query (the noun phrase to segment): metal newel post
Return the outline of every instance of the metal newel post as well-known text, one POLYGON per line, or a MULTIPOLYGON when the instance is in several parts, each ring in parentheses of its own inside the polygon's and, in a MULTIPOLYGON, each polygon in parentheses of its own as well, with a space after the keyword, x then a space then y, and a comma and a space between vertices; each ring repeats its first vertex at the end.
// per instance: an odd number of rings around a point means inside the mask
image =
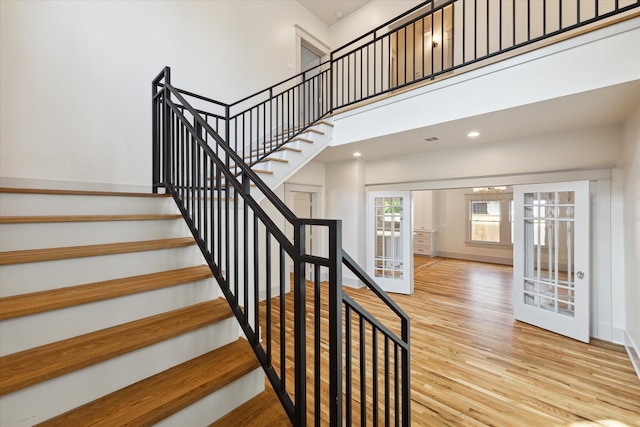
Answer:
POLYGON ((153 193, 158 193, 158 187, 160 179, 160 147, 158 122, 159 118, 159 101, 156 97, 158 87, 156 79, 152 83, 152 189, 153 193))
POLYGON ((411 391, 410 376, 410 335, 409 330, 410 326, 409 324, 410 320, 407 318, 402 323, 401 332, 402 338, 407 344, 407 350, 402 352, 402 377, 403 383, 402 398, 403 426, 408 427, 411 425, 411 400, 410 395, 411 391))
POLYGON ((295 382, 295 426, 302 427, 306 425, 306 311, 306 296, 305 263, 303 257, 306 253, 305 240, 305 224, 301 221, 297 219, 293 224, 294 230, 294 245, 295 249, 294 258, 294 344, 295 382))
POLYGON ((169 185, 170 179, 170 161, 170 149, 171 119, 170 110, 168 102, 170 98, 170 91, 169 87, 171 83, 171 78, 170 76, 171 72, 168 66, 164 70, 164 80, 163 109, 163 131, 162 142, 163 158, 164 162, 163 167, 163 177, 165 186, 169 185))
POLYGON ((341 220, 335 220, 329 230, 329 259, 334 261, 329 270, 328 304, 329 316, 329 391, 329 404, 330 426, 338 426, 342 424, 342 302, 342 264, 343 258, 341 220))
MULTIPOLYGON (((229 105, 225 105, 225 142, 229 148, 230 146, 231 148, 230 133, 230 107, 229 105)), ((228 169, 230 165, 230 161, 229 154, 225 152, 225 164, 227 168, 228 169)))

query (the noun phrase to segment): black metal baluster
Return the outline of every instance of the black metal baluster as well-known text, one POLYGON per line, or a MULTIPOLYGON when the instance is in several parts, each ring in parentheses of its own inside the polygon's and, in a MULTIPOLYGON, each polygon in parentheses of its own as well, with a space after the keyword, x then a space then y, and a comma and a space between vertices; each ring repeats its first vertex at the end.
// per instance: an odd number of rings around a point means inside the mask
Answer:
POLYGON ((474 26, 473 24, 474 30, 474 60, 478 58, 477 51, 478 28, 477 13, 477 0, 474 0, 474 26))
POLYGON ((527 41, 531 40, 531 5, 530 0, 527 0, 527 41))
MULTIPOLYGON (((280 367, 281 389, 281 393, 286 393, 286 347, 287 349, 286 340, 286 309, 285 260, 285 253, 284 248, 280 245, 280 258, 279 271, 280 285, 279 289, 280 305, 279 309, 280 319, 280 367)), ((296 400, 296 406, 299 399, 304 397, 299 396, 296 400)))
MULTIPOLYGON (((399 387, 400 389, 399 371, 398 366, 399 362, 398 353, 398 345, 396 342, 394 345, 394 390, 395 412, 395 423, 396 427, 399 427, 400 423, 401 405, 399 387)), ((404 416, 403 421, 404 423, 404 416)))
POLYGON ((345 386, 346 412, 345 416, 346 426, 350 426, 353 425, 352 418, 353 405, 352 386, 352 371, 353 367, 352 358, 352 348, 353 344, 352 331, 352 310, 349 304, 345 304, 345 361, 346 365, 345 374, 345 386))
POLYGON ((259 245, 258 220, 257 216, 253 213, 253 241, 254 255, 253 266, 254 270, 253 277, 253 290, 254 296, 253 300, 254 310, 255 339, 254 344, 259 346, 260 340, 260 315, 259 311, 260 305, 260 297, 259 293, 260 285, 259 256, 259 245))
POLYGON ((384 345, 384 396, 385 418, 385 427, 389 427, 390 423, 390 387, 389 378, 390 374, 389 369, 389 337, 385 334, 384 345))
POLYGON ((360 358, 360 362, 359 366, 360 370, 360 392, 361 426, 366 427, 366 357, 366 335, 364 319, 360 313, 359 316, 359 326, 360 358))
POLYGON ((265 326, 266 352, 267 362, 270 366, 272 363, 272 313, 271 288, 272 284, 271 263, 271 234, 267 226, 265 233, 265 242, 266 246, 265 251, 266 275, 265 277, 266 285, 265 316, 265 326))
POLYGON ((372 399, 373 425, 378 426, 378 382, 378 352, 377 331, 376 327, 373 323, 371 324, 372 342, 371 346, 372 350, 372 399))
POLYGON ((487 57, 490 53, 490 6, 490 2, 486 3, 486 51, 486 55, 487 57))
POLYGON ((466 18, 466 4, 467 0, 462 0, 462 64, 466 63, 466 55, 465 51, 466 47, 466 25, 467 27, 466 18))
POLYGON ((313 272, 314 272, 314 342, 314 403, 315 425, 320 427, 321 423, 321 354, 321 300, 320 265, 315 263, 313 272))
POLYGON ((513 41, 512 46, 516 46, 516 8, 515 3, 516 5, 516 0, 512 0, 512 35, 513 41))
POLYGON ((543 0, 543 35, 546 35, 547 33, 547 10, 546 5, 547 7, 546 0, 543 0))

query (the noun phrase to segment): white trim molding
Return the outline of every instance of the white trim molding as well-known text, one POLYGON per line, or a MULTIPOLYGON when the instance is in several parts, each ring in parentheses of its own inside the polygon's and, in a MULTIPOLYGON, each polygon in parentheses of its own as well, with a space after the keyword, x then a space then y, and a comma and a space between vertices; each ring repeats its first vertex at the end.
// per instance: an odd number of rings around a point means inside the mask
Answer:
POLYGON ((640 349, 633 341, 630 335, 625 331, 624 336, 624 345, 629 355, 632 364, 640 380, 640 349))

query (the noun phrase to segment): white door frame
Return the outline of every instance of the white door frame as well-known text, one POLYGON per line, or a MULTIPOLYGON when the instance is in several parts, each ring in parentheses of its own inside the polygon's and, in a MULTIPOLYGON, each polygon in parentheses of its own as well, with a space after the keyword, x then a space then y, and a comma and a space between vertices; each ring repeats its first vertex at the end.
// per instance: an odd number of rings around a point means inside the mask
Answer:
MULTIPOLYGON (((323 199, 323 187, 303 184, 284 184, 284 199, 288 207, 292 208, 291 204, 293 193, 307 193, 311 195, 311 218, 320 218, 324 212, 323 199)), ((325 233, 315 233, 311 242, 311 247, 307 249, 307 253, 316 255, 325 256, 326 250, 326 240, 325 233)), ((294 239, 290 227, 286 227, 287 237, 294 239)), ((287 265, 287 273, 293 270, 291 265, 287 265)), ((311 281, 312 277, 307 273, 307 279, 311 281)), ((326 280, 326 277, 321 277, 321 280, 326 280)), ((325 272, 323 276, 327 274, 325 272)))

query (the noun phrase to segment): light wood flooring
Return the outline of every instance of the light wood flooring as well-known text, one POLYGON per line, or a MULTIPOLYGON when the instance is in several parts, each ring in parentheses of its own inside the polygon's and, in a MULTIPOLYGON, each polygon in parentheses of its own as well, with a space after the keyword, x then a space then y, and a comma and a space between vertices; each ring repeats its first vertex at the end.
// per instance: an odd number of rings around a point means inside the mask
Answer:
MULTIPOLYGON (((640 382, 623 347, 597 340, 588 345, 514 320, 511 301, 512 267, 448 259, 415 257, 415 291, 412 296, 396 295, 392 296, 411 317, 412 425, 439 426, 467 425, 482 426, 565 426, 577 427, 597 425, 618 426, 640 426, 640 382)), ((357 294, 368 294, 363 290, 357 290, 357 294)))
MULTIPOLYGON (((512 267, 450 259, 415 257, 415 292, 411 296, 393 295, 394 300, 411 316, 412 426, 555 426, 578 427, 599 425, 621 427, 640 426, 640 382, 623 347, 598 340, 586 344, 513 320, 511 299, 512 267)), ((366 307, 373 307, 377 316, 384 320, 386 316, 371 291, 347 288, 347 292, 366 307)), ((308 352, 313 355, 313 344, 308 340, 308 352)))

